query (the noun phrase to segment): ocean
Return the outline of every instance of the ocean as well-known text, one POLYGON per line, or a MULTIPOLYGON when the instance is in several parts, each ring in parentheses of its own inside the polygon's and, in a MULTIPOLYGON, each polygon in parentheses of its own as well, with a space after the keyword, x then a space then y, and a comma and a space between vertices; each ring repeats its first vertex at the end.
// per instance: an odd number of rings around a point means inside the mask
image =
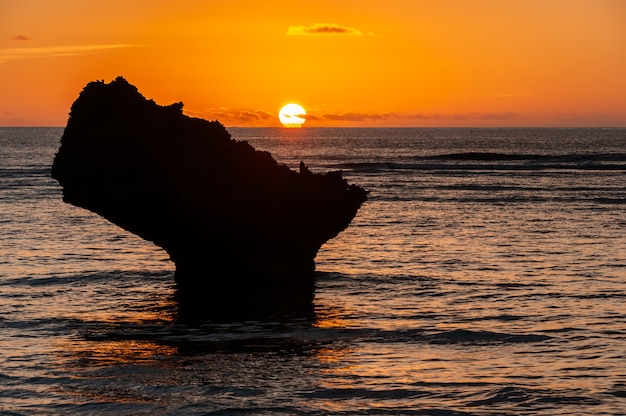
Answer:
POLYGON ((276 160, 296 170, 303 160, 314 173, 340 169, 349 182, 367 188, 371 193, 349 228, 323 246, 318 255, 313 316, 278 316, 255 320, 205 319, 191 323, 177 318, 173 265, 164 251, 85 210, 63 203, 61 186, 49 176, 62 128, 0 128, 0 415, 446 415, 626 415, 626 129, 304 128, 300 129, 230 128, 233 137, 272 153, 276 160))

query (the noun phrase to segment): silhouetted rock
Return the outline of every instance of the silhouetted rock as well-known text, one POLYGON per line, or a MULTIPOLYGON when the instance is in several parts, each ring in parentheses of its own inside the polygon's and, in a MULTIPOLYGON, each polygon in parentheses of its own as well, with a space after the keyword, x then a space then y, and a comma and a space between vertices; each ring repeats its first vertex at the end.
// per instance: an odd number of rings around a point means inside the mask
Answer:
POLYGON ((179 298, 190 313, 202 312, 253 313, 275 308, 310 308, 314 290, 314 259, 321 245, 347 227, 366 198, 366 191, 345 181, 339 172, 313 174, 302 162, 299 173, 277 163, 268 152, 257 151, 246 142, 233 140, 221 123, 185 116, 182 112, 182 102, 164 107, 144 98, 133 85, 120 77, 110 83, 94 82, 88 84, 74 103, 52 169, 52 175, 64 188, 64 201, 91 210, 127 230, 164 248, 175 263, 179 298))

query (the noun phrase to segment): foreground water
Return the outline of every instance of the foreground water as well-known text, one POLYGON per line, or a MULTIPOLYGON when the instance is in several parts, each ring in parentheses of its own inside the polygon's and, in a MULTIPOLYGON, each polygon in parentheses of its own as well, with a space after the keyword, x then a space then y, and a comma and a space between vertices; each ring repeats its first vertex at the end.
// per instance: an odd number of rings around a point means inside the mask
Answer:
POLYGON ((541 415, 626 414, 626 402, 626 129, 231 129, 231 133, 296 169, 301 159, 315 172, 341 168, 349 181, 370 189, 370 197, 349 229, 323 247, 317 258, 318 278, 313 315, 249 321, 180 322, 176 317, 172 265, 163 251, 87 212, 63 203, 60 187, 48 175, 62 129, 0 129, 0 394, 0 414, 296 414, 541 415))

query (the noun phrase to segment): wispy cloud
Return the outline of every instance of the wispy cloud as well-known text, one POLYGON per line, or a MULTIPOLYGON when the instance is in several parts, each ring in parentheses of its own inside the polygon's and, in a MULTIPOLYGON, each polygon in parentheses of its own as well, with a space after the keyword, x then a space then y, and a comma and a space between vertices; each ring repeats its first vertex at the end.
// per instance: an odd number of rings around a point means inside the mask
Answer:
POLYGON ((301 26, 289 26, 287 32, 288 36, 317 35, 339 35, 362 36, 362 32, 354 28, 330 23, 316 23, 309 26, 299 25, 301 26))
POLYGON ((408 122, 414 121, 419 122, 461 121, 494 121, 513 120, 519 116, 511 112, 501 112, 497 113, 493 112, 483 113, 478 112, 442 114, 435 113, 431 114, 415 113, 398 113, 394 112, 380 113, 364 113, 356 112, 334 113, 322 113, 316 114, 310 112, 307 116, 307 120, 322 122, 344 122, 348 123, 359 122, 391 122, 395 121, 408 122))
MULTIPOLYGON (((498 124, 509 121, 519 120, 519 115, 512 112, 486 112, 450 113, 443 114, 439 113, 409 113, 387 112, 381 113, 359 112, 346 112, 338 113, 309 111, 306 115, 307 126, 324 126, 329 125, 346 126, 407 125, 411 126, 420 125, 456 125, 460 123, 469 125, 476 124, 498 124)), ((226 108, 217 108, 201 111, 184 111, 187 115, 210 120, 218 120, 227 127, 238 126, 258 127, 269 126, 279 126, 278 115, 264 110, 233 110, 226 108)))
POLYGON ((278 119, 277 115, 263 110, 250 110, 234 111, 227 108, 220 108, 218 109, 211 109, 199 112, 189 111, 185 111, 185 114, 195 117, 199 117, 208 120, 217 120, 226 126, 266 126, 276 124, 278 119))
POLYGON ((396 116, 395 113, 370 113, 348 112, 337 114, 323 114, 316 116, 318 121, 343 121, 358 122, 374 120, 384 120, 396 116))
POLYGON ((95 45, 63 46, 36 47, 30 48, 20 48, 0 49, 0 64, 11 60, 20 59, 51 57, 62 57, 82 55, 99 51, 106 50, 132 47, 137 45, 121 44, 99 44, 95 45))
POLYGON ((22 34, 21 34, 10 37, 12 40, 17 41, 27 42, 31 40, 32 40, 30 36, 22 34))

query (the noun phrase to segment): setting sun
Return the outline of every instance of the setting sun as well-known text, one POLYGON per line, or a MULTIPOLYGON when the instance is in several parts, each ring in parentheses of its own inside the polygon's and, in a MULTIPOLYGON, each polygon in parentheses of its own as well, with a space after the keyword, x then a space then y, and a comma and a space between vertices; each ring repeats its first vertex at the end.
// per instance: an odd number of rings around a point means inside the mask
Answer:
POLYGON ((279 118, 284 127, 291 128, 297 128, 301 127, 306 120, 304 117, 307 114, 303 107, 297 104, 292 103, 286 105, 282 107, 279 113, 279 118))

